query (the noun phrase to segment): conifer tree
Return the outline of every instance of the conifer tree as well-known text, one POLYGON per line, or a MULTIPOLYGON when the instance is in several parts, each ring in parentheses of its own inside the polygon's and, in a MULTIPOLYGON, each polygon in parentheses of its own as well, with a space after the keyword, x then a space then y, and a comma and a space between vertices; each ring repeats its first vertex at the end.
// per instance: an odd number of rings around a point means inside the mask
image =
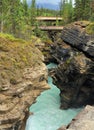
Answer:
POLYGON ((90 7, 91 9, 90 4, 91 0, 75 0, 75 10, 74 8, 75 16, 75 20, 89 20, 90 16, 90 9, 91 11, 90 7))
POLYGON ((9 10, 8 12, 8 8, 7 4, 8 6, 8 1, 4 0, 0 0, 0 32, 4 32, 5 30, 5 28, 4 27, 8 20, 7 17, 8 19, 8 14, 9 10))
POLYGON ((31 25, 34 25, 35 21, 36 13, 36 0, 32 0, 32 2, 30 8, 30 19, 31 25))
POLYGON ((69 0, 61 0, 61 8, 60 6, 61 10, 60 13, 61 11, 61 15, 64 21, 64 23, 68 23, 72 21, 73 13, 73 11, 72 0, 67 1, 69 0))

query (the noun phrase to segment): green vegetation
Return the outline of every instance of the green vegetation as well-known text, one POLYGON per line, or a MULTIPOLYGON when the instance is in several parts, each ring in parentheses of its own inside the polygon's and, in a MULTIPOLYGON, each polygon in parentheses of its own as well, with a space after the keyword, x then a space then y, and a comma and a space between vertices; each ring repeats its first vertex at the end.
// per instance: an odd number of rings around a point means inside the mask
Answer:
POLYGON ((60 5, 60 15, 61 15, 63 20, 63 24, 69 23, 73 21, 73 9, 72 0, 67 1, 69 0, 61 0, 60 5))
POLYGON ((3 84, 3 80, 5 83, 8 78, 12 84, 16 84, 18 78, 22 77, 23 72, 24 68, 31 68, 40 64, 41 64, 42 53, 37 49, 35 47, 33 41, 27 42, 23 40, 17 39, 10 35, 0 34, 0 76, 1 76, 0 80, 3 84))
POLYGON ((88 34, 94 35, 94 22, 92 23, 91 23, 87 26, 86 31, 88 34))
POLYGON ((89 20, 94 21, 94 1, 92 0, 75 0, 75 3, 73 8, 72 1, 73 0, 61 0, 60 5, 60 15, 62 16, 63 20, 64 23, 66 23, 64 24, 69 23, 73 21, 82 20, 89 20))
POLYGON ((94 20, 94 1, 92 0, 75 0, 75 4, 74 13, 74 20, 88 20, 92 19, 93 22, 94 20))
POLYGON ((40 8, 36 7, 36 0, 32 0, 32 2, 30 6, 28 6, 27 1, 28 0, 23 0, 23 2, 20 1, 22 0, 1 0, 0 3, 0 32, 2 33, 6 33, 11 34, 16 37, 21 38, 26 40, 31 39, 31 35, 34 35, 40 37, 44 39, 48 38, 46 33, 45 33, 40 30, 39 30, 38 26, 45 25, 50 25, 52 24, 50 22, 46 23, 45 22, 41 22, 41 25, 40 23, 36 21, 36 16, 61 16, 62 18, 62 22, 59 22, 57 21, 51 25, 62 25, 72 22, 76 20, 89 20, 94 21, 94 1, 92 0, 75 0, 75 4, 73 7, 72 2, 72 0, 61 0, 60 5, 60 10, 51 10, 43 8, 40 8), (34 26, 36 27, 34 31, 34 26))
POLYGON ((2 33, 6 33, 11 34, 16 37, 18 37, 22 39, 29 40, 27 39, 31 39, 31 35, 35 35, 39 37, 45 37, 46 39, 47 35, 40 30, 38 28, 39 24, 36 20, 36 16, 54 16, 58 15, 59 11, 57 11, 41 8, 37 8, 36 5, 36 0, 32 0, 32 2, 30 6, 28 6, 27 1, 28 0, 23 0, 23 2, 22 2, 19 0, 1 0, 0 3, 0 32, 2 33), (34 26, 36 27, 34 31, 34 26))

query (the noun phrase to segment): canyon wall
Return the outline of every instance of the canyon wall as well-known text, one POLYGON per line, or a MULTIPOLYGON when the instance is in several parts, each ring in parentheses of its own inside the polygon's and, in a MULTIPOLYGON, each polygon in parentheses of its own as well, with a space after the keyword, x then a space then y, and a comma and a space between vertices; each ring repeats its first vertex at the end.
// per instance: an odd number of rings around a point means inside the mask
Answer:
POLYGON ((34 45, 34 42, 36 41, 31 42, 27 42, 19 39, 15 39, 14 37, 7 35, 0 34, 0 130, 25 130, 25 124, 28 117, 30 113, 29 112, 29 108, 36 100, 37 96, 39 96, 41 92, 47 89, 49 89, 49 87, 47 83, 47 79, 48 75, 47 69, 44 63, 43 62, 44 58, 42 54, 34 45))
POLYGON ((51 51, 53 58, 57 61, 58 65, 58 67, 57 68, 53 70, 53 75, 54 83, 60 90, 60 94, 61 104, 60 108, 65 109, 73 107, 80 107, 89 104, 89 105, 93 105, 94 103, 94 35, 91 35, 86 32, 86 26, 88 26, 89 25, 85 25, 78 23, 74 23, 64 28, 61 34, 61 38, 58 39, 56 43, 52 46, 51 51))

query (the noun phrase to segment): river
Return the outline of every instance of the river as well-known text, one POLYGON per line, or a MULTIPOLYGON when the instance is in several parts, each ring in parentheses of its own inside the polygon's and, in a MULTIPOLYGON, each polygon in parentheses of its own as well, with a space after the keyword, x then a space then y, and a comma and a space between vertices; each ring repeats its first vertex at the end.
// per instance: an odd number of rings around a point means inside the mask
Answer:
MULTIPOLYGON (((48 83, 50 86, 52 88, 43 92, 42 93, 37 99, 37 102, 30 107, 30 111, 34 113, 34 114, 29 117, 27 121, 26 128, 26 130, 57 130, 60 126, 65 125, 66 125, 78 114, 81 109, 80 108, 78 109, 74 109, 62 110, 58 107, 60 107, 60 99, 59 95, 60 91, 59 90, 53 83, 53 81, 51 77, 48 77, 48 83)), ((48 68, 55 67, 55 64, 50 64, 49 63, 48 68)))

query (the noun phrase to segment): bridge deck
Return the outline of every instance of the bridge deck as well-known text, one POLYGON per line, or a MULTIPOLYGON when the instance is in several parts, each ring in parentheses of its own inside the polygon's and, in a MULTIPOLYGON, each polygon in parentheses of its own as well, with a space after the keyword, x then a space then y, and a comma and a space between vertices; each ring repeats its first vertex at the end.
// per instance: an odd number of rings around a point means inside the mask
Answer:
POLYGON ((44 31, 51 31, 49 30, 54 31, 62 31, 63 30, 63 26, 41 26, 38 28, 44 31))
POLYGON ((36 17, 36 20, 41 21, 56 21, 57 20, 61 21, 62 19, 62 17, 36 17))

